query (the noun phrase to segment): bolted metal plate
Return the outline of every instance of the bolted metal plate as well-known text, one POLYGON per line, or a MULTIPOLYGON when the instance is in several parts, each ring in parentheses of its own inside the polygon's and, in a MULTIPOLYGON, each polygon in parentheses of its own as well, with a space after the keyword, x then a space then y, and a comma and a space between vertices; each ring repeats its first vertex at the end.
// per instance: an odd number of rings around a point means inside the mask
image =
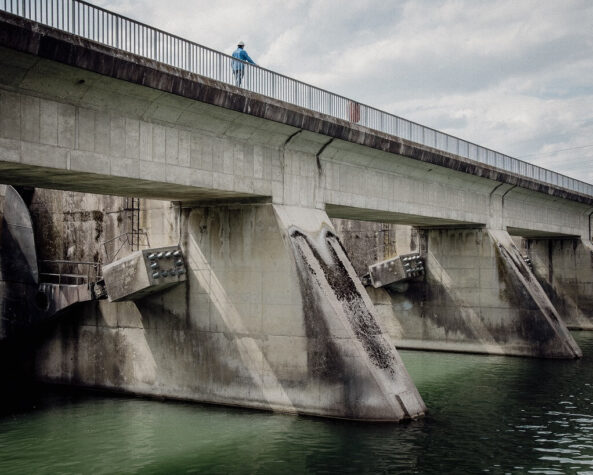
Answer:
POLYGON ((103 267, 103 277, 109 301, 136 300, 152 293, 161 291, 173 285, 186 281, 187 270, 183 254, 179 245, 166 247, 149 249, 137 251, 123 258, 103 267))
POLYGON ((419 253, 411 253, 398 256, 369 266, 369 275, 372 286, 376 288, 382 287, 394 283, 408 280, 424 276, 424 262, 419 253))

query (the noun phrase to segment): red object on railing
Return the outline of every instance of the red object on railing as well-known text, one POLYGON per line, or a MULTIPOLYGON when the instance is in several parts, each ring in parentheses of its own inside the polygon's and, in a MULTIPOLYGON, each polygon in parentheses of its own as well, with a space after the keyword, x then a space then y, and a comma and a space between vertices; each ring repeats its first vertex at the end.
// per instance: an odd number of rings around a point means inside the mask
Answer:
POLYGON ((350 121, 354 123, 358 123, 360 119, 360 104, 355 102, 350 101, 349 106, 349 115, 350 121))

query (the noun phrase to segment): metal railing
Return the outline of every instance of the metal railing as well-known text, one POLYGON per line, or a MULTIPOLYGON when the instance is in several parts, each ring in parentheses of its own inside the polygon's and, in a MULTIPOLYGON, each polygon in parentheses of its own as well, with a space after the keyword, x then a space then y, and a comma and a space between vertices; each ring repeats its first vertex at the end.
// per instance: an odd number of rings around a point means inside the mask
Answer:
POLYGON ((39 275, 42 282, 60 285, 79 285, 84 284, 91 285, 102 279, 101 263, 96 262, 72 261, 66 260, 43 260, 39 261, 40 271, 39 275))
POLYGON ((138 230, 136 231, 128 231, 103 242, 102 245, 106 263, 111 263, 116 259, 123 247, 127 245, 130 251, 138 250, 142 247, 146 248, 150 247, 149 237, 147 232, 142 230, 138 230), (113 244, 113 249, 110 253, 108 248, 113 244), (142 237, 144 237, 145 243, 140 243, 142 237))
MULTIPOLYGON (((407 120, 261 67, 245 63, 245 73, 242 85, 247 90, 386 133, 506 171, 593 197, 593 185, 566 176, 407 120)), ((235 84, 232 72, 232 61, 238 61, 230 56, 114 13, 80 0, 0 0, 0 8, 8 12, 112 47, 229 84, 235 84)))

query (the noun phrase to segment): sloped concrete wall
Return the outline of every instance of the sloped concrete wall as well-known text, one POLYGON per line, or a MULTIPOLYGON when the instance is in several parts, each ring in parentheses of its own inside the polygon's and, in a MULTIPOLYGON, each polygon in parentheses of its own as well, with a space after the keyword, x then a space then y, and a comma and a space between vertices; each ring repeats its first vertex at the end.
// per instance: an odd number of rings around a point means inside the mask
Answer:
POLYGON ((583 239, 524 239, 527 254, 531 260, 535 275, 568 327, 572 329, 583 330, 593 330, 593 243, 583 239))
POLYGON ((36 306, 35 299, 39 276, 37 258, 33 233, 33 225, 26 203, 16 189, 10 186, 0 188, 2 195, 0 213, 0 344, 4 344, 6 340, 21 338, 27 330, 39 317, 39 310, 36 306))

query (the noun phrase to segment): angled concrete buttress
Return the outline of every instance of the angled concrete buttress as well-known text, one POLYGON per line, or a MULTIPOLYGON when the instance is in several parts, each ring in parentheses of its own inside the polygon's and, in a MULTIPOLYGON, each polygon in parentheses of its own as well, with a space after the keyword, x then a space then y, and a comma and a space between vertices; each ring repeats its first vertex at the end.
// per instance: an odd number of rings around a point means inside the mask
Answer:
POLYGON ((37 292, 39 277, 32 221, 26 204, 15 188, 7 185, 4 197, 2 218, 0 226, 0 341, 4 340, 28 327, 39 313, 35 306, 35 296, 37 292))
POLYGON ((319 416, 378 421, 397 421, 422 415, 426 409, 395 348, 375 320, 374 308, 348 261, 325 212, 320 210, 269 204, 210 205, 183 209, 181 224, 182 245, 187 271, 187 282, 157 294, 148 295, 133 302, 102 302, 81 316, 82 321, 70 326, 66 322, 49 337, 37 353, 37 372, 45 380, 118 389, 137 393, 319 416))
POLYGON ((571 238, 531 238, 525 238, 526 252, 532 263, 533 272, 568 328, 578 330, 593 330, 593 244, 588 240, 577 237, 571 238))
POLYGON ((577 358, 582 356, 581 351, 518 249, 506 231, 480 228, 476 229, 445 229, 423 230, 424 242, 422 246, 426 262, 426 281, 412 283, 406 293, 394 299, 409 301, 409 305, 398 304, 397 309, 404 314, 398 317, 400 326, 394 342, 400 348, 411 348, 557 358, 577 358))
MULTIPOLYGON (((425 412, 424 404, 409 377, 395 348, 379 326, 374 315, 374 307, 353 269, 327 215, 323 211, 276 205, 274 208, 285 239, 289 242, 296 265, 298 281, 294 282, 294 272, 291 268, 293 285, 298 284, 300 291, 303 318, 308 341, 312 340, 312 348, 307 354, 307 365, 315 369, 327 372, 330 380, 337 377, 338 384, 331 384, 324 390, 328 403, 333 399, 344 412, 341 416, 357 418, 395 420, 417 416, 425 412), (327 366, 329 354, 330 366, 335 365, 332 372, 327 366)), ((330 381, 320 379, 321 388, 330 381)))
POLYGON ((46 321, 68 307, 83 302, 95 299, 89 284, 77 285, 59 285, 47 283, 40 283, 40 273, 38 267, 37 254, 32 220, 27 205, 17 190, 11 186, 6 186, 4 195, 0 233, 0 343, 14 339, 29 338, 33 329, 40 323, 46 321))

